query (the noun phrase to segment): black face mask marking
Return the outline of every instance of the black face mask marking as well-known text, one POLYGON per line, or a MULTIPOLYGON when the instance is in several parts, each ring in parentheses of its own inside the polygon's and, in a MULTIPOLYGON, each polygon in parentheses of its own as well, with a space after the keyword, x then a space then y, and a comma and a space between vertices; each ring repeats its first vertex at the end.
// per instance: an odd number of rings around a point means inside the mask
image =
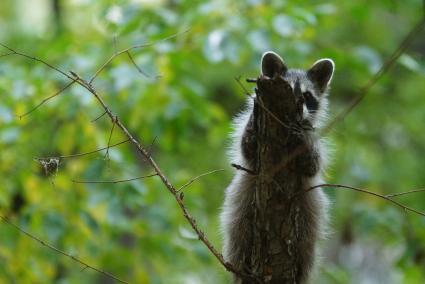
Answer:
POLYGON ((313 96, 311 92, 307 91, 303 93, 303 95, 305 100, 306 106, 309 112, 313 113, 317 111, 318 110, 319 104, 318 100, 313 96))

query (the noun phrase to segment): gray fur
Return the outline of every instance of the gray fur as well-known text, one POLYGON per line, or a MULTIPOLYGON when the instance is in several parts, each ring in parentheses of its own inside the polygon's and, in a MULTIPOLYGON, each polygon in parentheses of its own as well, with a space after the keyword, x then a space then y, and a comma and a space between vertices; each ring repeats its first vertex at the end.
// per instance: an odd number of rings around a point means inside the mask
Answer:
MULTIPOLYGON (((226 190, 221 216, 221 227, 224 237, 223 253, 225 260, 233 265, 240 271, 246 271, 247 267, 243 262, 244 254, 249 251, 251 246, 251 228, 250 223, 252 219, 255 181, 256 177, 243 171, 237 171, 232 181, 226 190)), ((280 75, 294 88, 298 80, 302 92, 310 92, 313 97, 318 100, 318 111, 310 112, 304 104, 303 117, 316 129, 321 127, 326 117, 327 109, 327 89, 332 77, 334 65, 331 59, 318 60, 309 70, 288 69, 282 59, 273 52, 268 52, 263 55, 261 63, 262 74, 269 77, 280 75)), ((320 189, 316 189, 305 196, 297 206, 300 216, 295 216, 300 219, 299 228, 301 238, 299 246, 304 249, 299 250, 302 269, 298 283, 307 283, 317 257, 317 241, 324 236, 325 226, 327 222, 327 212, 328 203, 327 198, 320 189)), ((246 109, 234 119, 233 143, 229 155, 232 163, 238 164, 246 168, 252 169, 256 149, 255 138, 252 134, 252 122, 253 102, 249 100, 246 109)), ((298 160, 298 166, 301 170, 302 180, 300 191, 315 185, 323 183, 322 177, 327 159, 325 141, 317 136, 317 132, 306 131, 304 136, 307 141, 308 149, 298 160)), ((234 283, 242 283, 242 280, 235 277, 234 283)), ((285 186, 284 180, 279 186, 285 186)))

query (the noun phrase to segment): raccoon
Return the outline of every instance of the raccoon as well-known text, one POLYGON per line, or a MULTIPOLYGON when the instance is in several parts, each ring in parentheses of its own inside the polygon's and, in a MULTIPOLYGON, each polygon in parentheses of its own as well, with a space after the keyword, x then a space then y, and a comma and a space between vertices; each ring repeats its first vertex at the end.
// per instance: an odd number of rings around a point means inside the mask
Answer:
MULTIPOLYGON (((308 130, 303 130, 302 136, 307 146, 299 162, 295 165, 297 178, 297 191, 301 192, 315 185, 322 184, 322 176, 327 161, 326 142, 319 137, 317 131, 311 131, 322 127, 326 117, 328 104, 328 90, 334 71, 334 62, 330 59, 321 59, 317 61, 307 70, 289 69, 281 57, 272 51, 263 54, 261 61, 261 75, 270 78, 280 76, 289 84, 293 91, 302 95, 302 122, 312 127, 308 130)), ((244 171, 238 170, 225 192, 225 198, 220 218, 222 232, 224 237, 223 248, 223 257, 239 271, 250 273, 252 263, 246 259, 252 252, 253 242, 252 237, 254 228, 252 225, 253 219, 255 187, 257 176, 244 171)), ((326 230, 328 200, 322 191, 318 188, 304 195, 297 208, 302 227, 297 230, 297 237, 292 242, 291 246, 296 247, 298 252, 295 274, 291 280, 283 283, 308 283, 317 257, 317 241, 323 237, 326 230)), ((237 164, 248 169, 253 169, 257 153, 253 114, 254 110, 253 100, 249 100, 246 110, 234 119, 233 143, 229 155, 232 163, 237 164)), ((276 187, 285 187, 287 183, 285 173, 277 178, 280 182, 276 187)), ((253 281, 245 281, 236 275, 233 283, 258 283, 253 281)), ((292 151, 288 149, 283 149, 282 154, 276 153, 278 159, 292 151)), ((260 283, 281 283, 283 282, 266 281, 264 277, 260 283)), ((280 263, 278 259, 275 263, 280 263)))

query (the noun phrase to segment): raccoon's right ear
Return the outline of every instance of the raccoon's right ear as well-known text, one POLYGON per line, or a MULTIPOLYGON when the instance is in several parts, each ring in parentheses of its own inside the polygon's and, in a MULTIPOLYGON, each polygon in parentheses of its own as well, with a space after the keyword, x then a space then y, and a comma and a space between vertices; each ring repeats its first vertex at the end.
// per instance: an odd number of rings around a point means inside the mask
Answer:
POLYGON ((261 67, 262 75, 272 78, 277 74, 280 75, 284 75, 288 69, 283 60, 279 55, 274 52, 270 51, 266 52, 262 55, 261 63, 261 67))
POLYGON ((332 79, 335 67, 334 61, 328 58, 324 58, 319 60, 315 62, 311 68, 307 71, 307 76, 316 83, 319 88, 321 92, 324 92, 328 86, 332 79))

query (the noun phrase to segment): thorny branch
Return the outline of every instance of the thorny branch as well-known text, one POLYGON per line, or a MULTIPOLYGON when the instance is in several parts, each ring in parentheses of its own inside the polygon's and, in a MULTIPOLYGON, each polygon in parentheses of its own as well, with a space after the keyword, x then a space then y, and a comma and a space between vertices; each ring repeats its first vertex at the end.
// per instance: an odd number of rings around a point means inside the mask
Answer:
POLYGON ((77 76, 77 82, 91 93, 103 108, 109 117, 113 120, 115 119, 116 126, 120 128, 130 141, 137 149, 139 153, 143 155, 158 175, 169 192, 173 195, 181 210, 184 216, 198 236, 198 237, 207 247, 210 251, 227 270, 240 275, 241 273, 235 270, 233 266, 225 261, 221 253, 219 253, 207 238, 202 230, 198 227, 195 219, 193 218, 184 204, 182 197, 166 176, 163 173, 148 151, 142 146, 140 142, 136 140, 126 127, 123 125, 118 116, 114 115, 94 88, 86 81, 80 77, 77 76))
MULTIPOLYGON (((70 71, 71 76, 68 74, 44 60, 18 52, 11 48, 1 43, 0 45, 9 50, 13 54, 21 56, 41 63, 53 70, 61 74, 72 81, 74 81, 92 94, 104 110, 105 113, 113 122, 125 135, 132 144, 136 147, 138 152, 144 156, 147 161, 158 175, 168 191, 173 195, 181 210, 184 216, 198 236, 198 238, 227 270, 236 274, 245 276, 246 277, 254 277, 238 271, 230 264, 226 262, 220 252, 213 246, 204 233, 198 226, 195 220, 189 212, 183 201, 183 196, 171 183, 165 175, 147 150, 142 145, 139 141, 138 142, 121 121, 118 116, 114 115, 110 109, 99 95, 92 85, 92 83, 95 79, 115 57, 121 54, 126 53, 130 50, 150 46, 155 43, 151 43, 133 46, 116 53, 111 57, 99 68, 91 79, 87 81, 80 77, 77 73, 70 71)), ((175 37, 180 34, 175 34, 160 41, 168 40, 175 37)))
POLYGON ((121 283, 126 283, 128 284, 129 282, 123 280, 118 278, 115 276, 105 271, 95 267, 70 254, 63 251, 49 244, 26 231, 17 225, 13 223, 7 218, 3 216, 0 215, 0 219, 4 222, 15 228, 15 229, 24 234, 30 238, 36 241, 42 245, 47 247, 52 250, 73 260, 74 261, 79 263, 83 266, 83 270, 89 268, 95 271, 115 280, 121 283))
MULTIPOLYGON (((184 216, 198 236, 198 237, 207 247, 210 251, 227 270, 240 275, 245 274, 235 270, 233 266, 225 261, 222 255, 216 250, 196 224, 195 220, 188 211, 183 202, 183 195, 178 192, 187 185, 183 186, 178 190, 170 183, 168 179, 162 172, 150 154, 132 135, 116 116, 112 112, 92 86, 92 84, 102 71, 119 55, 126 53, 139 72, 148 77, 137 65, 131 55, 130 50, 146 47, 153 45, 158 42, 154 42, 133 46, 114 53, 95 73, 88 82, 72 71, 70 75, 47 62, 41 59, 18 52, 11 48, 1 43, 0 45, 10 51, 5 54, 1 54, 0 57, 14 55, 18 55, 43 64, 61 74, 72 81, 56 94, 44 100, 34 108, 20 117, 28 114, 36 109, 50 99, 58 95, 71 85, 76 82, 90 92, 96 99, 102 107, 104 111, 95 121, 106 114, 110 117, 114 124, 124 132, 130 142, 135 145, 137 149, 146 159, 155 171, 155 175, 158 175, 169 192, 173 195, 181 210, 184 216)), ((338 122, 345 118, 365 97, 370 89, 390 68, 415 38, 415 34, 423 28, 425 24, 425 0, 424 3, 424 17, 412 30, 402 42, 381 68, 361 90, 359 95, 354 99, 347 109, 335 117, 325 129, 324 133, 328 131, 338 122)), ((41 244, 61 254, 66 256, 83 265, 83 269, 90 268, 122 283, 128 283, 119 279, 113 275, 89 265, 83 262, 77 258, 58 249, 48 244, 25 231, 16 225, 10 222, 5 217, 0 216, 1 219, 29 237, 37 241, 41 244)), ((311 190, 318 187, 336 187, 349 189, 369 194, 386 200, 398 206, 406 211, 410 211, 425 216, 424 213, 408 207, 390 198, 401 195, 420 191, 418 190, 385 196, 362 189, 349 186, 328 184, 323 184, 307 189, 311 190)), ((81 154, 66 156, 62 156, 62 158, 80 156, 96 152, 100 150, 90 152, 81 154)), ((161 40, 162 41, 168 40, 180 34, 175 34, 161 40)), ((240 170, 248 170, 237 165, 231 165, 240 170)), ((238 82, 248 95, 249 95, 245 88, 237 78, 238 82)), ((107 147, 102 149, 109 149, 110 140, 107 147)), ((121 142, 115 145, 125 143, 121 142)))

